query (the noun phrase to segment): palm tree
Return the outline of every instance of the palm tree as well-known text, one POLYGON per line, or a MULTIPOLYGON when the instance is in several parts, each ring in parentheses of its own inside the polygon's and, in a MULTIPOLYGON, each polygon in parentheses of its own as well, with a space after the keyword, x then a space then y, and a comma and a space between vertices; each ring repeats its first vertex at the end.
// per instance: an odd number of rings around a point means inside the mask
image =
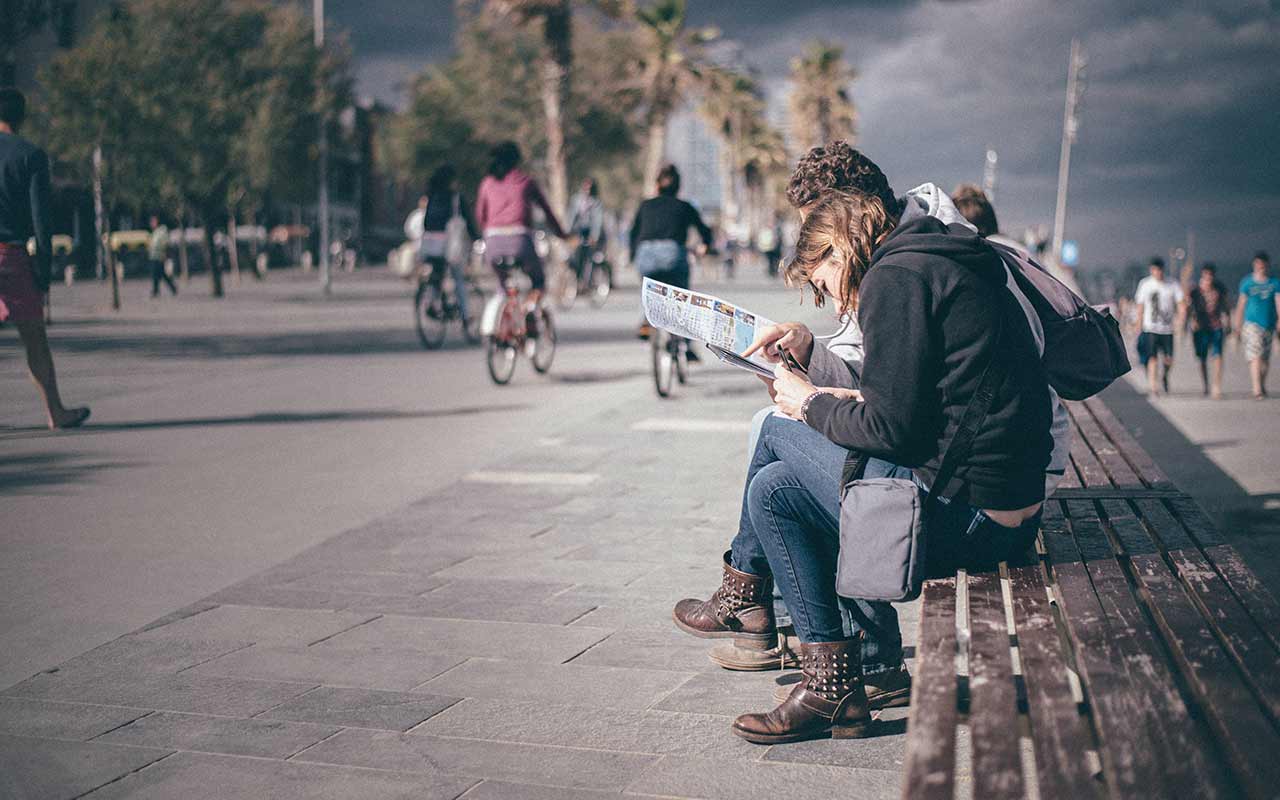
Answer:
POLYGON ((568 186, 563 109, 568 89, 568 80, 572 62, 572 8, 570 0, 487 0, 486 7, 493 13, 512 18, 519 24, 532 24, 541 23, 544 49, 539 68, 541 75, 541 96, 546 126, 546 162, 549 198, 553 208, 562 214, 568 205, 568 186))
POLYGON ((702 78, 701 47, 719 36, 715 28, 686 29, 686 0, 656 0, 652 4, 637 10, 635 15, 644 36, 642 67, 645 101, 645 123, 647 130, 647 149, 644 174, 644 185, 646 190, 654 184, 663 161, 668 120, 683 98, 702 78))
POLYGON ((799 121, 793 132, 795 144, 803 150, 838 139, 854 140, 857 114, 847 88, 856 77, 856 73, 844 59, 843 48, 831 43, 818 40, 810 43, 802 55, 792 60, 791 71, 792 92, 790 100, 792 119, 799 121))
POLYGON ((763 117, 764 105, 756 82, 749 76, 733 70, 713 66, 704 71, 700 113, 719 141, 719 167, 722 200, 721 207, 722 224, 729 225, 738 222, 740 206, 738 200, 741 194, 738 181, 746 162, 744 151, 747 131, 763 117))

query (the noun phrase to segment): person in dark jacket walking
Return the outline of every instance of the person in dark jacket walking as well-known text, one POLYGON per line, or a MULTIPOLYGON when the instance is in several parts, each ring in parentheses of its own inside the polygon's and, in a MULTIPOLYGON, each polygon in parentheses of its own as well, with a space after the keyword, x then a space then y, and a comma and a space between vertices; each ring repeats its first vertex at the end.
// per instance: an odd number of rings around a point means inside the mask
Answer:
POLYGON ((0 322, 13 322, 25 347, 29 371, 44 397, 49 428, 71 428, 81 425, 89 416, 89 408, 65 408, 60 395, 43 317, 44 299, 50 287, 52 259, 49 211, 49 162, 45 153, 17 134, 25 118, 25 98, 17 89, 4 88, 0 90, 0 322), (30 238, 36 242, 34 259, 28 254, 27 243, 30 238))
MULTIPOLYGON (((938 575, 958 568, 985 569, 1023 549, 1035 538, 1044 492, 1044 473, 1052 446, 1049 388, 1025 313, 1009 291, 999 256, 972 230, 924 216, 898 226, 897 214, 875 196, 839 191, 825 193, 808 212, 793 259, 784 272, 789 284, 811 287, 817 303, 832 297, 842 310, 855 311, 867 336, 860 390, 832 390, 779 366, 774 384, 776 404, 789 419, 769 417, 748 473, 739 535, 756 535, 767 557, 767 575, 746 577, 776 581, 795 623, 804 678, 781 706, 767 713, 742 715, 733 724, 733 732, 755 743, 774 743, 826 736, 867 736, 871 706, 863 683, 862 658, 869 651, 882 669, 901 669, 901 636, 890 604, 842 599, 835 594, 843 464, 851 449, 871 456, 864 478, 895 477, 914 480, 924 494, 988 365, 998 360, 1007 373, 945 499, 928 519, 926 571, 938 575)), ((780 360, 779 343, 800 366, 811 366, 812 341, 783 325, 771 329, 749 349, 780 360)))
MULTIPOLYGON (((690 277, 687 246, 690 228, 696 229, 706 250, 712 248, 714 240, 710 229, 693 206, 677 197, 681 184, 680 173, 674 165, 668 164, 659 171, 656 187, 656 196, 643 201, 637 210, 630 232, 630 254, 633 263, 642 276, 682 288, 688 288, 690 277)), ((640 338, 647 339, 652 331, 647 322, 642 320, 638 332, 640 338)))

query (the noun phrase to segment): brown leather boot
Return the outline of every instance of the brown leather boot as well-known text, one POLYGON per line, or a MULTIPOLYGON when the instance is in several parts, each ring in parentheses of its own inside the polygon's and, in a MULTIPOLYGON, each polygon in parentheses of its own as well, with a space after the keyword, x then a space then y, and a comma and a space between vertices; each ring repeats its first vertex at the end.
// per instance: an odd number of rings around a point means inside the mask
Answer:
MULTIPOLYGON (((710 660, 725 669, 737 671, 758 671, 796 669, 799 667, 799 641, 792 626, 783 626, 778 628, 778 635, 772 647, 760 650, 756 645, 744 646, 736 641, 722 642, 715 645, 708 654, 710 660)), ((788 693, 793 686, 786 687, 788 693)), ((785 694, 778 701, 785 699, 785 694)))
POLYGON ((777 630, 773 606, 771 578, 753 575, 735 570, 729 563, 730 551, 725 551, 722 584, 708 600, 685 599, 678 602, 673 611, 673 618, 677 627, 690 634, 702 638, 734 638, 741 646, 767 650, 776 644, 777 630))
MULTIPOLYGON (((905 707, 909 705, 911 688, 911 676, 904 665, 898 669, 863 676, 863 683, 869 709, 873 711, 897 707, 905 707)), ((803 679, 803 675, 798 673, 792 676, 780 677, 773 694, 774 701, 782 704, 803 679)))
POLYGON ((800 647, 801 668, 804 679, 781 705, 769 712, 741 715, 733 722, 733 732, 748 741, 761 744, 776 744, 819 738, 860 738, 870 735, 873 726, 861 677, 860 654, 860 640, 855 638, 847 641, 816 643, 802 643, 800 647))

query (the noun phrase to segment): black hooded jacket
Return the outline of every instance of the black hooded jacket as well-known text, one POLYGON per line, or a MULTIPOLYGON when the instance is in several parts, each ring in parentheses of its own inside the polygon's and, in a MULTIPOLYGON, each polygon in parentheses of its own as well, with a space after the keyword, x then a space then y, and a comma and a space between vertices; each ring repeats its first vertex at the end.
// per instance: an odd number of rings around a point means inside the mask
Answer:
POLYGON ((898 226, 877 249, 859 290, 858 319, 865 336, 865 359, 860 380, 864 403, 821 394, 810 402, 805 421, 836 443, 915 470, 926 483, 932 483, 944 451, 991 358, 1004 360, 1009 375, 999 391, 967 457, 961 462, 947 494, 980 508, 1003 510, 1023 508, 1044 499, 1044 471, 1052 451, 1050 395, 1037 348, 1023 309, 1006 287, 1006 272, 999 257, 979 236, 959 225, 948 226, 929 216, 898 226), (1005 331, 997 348, 998 321, 1005 331))

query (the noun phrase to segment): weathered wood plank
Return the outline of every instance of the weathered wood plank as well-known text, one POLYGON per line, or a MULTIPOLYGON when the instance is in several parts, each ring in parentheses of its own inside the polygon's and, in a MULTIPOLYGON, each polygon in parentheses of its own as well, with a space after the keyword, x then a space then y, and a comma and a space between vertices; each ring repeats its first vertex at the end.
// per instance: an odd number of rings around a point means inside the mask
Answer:
POLYGON ((1128 505, 1121 500, 1099 500, 1100 507, 1106 512, 1112 531, 1123 547, 1125 552, 1130 555, 1158 553, 1160 548, 1158 543, 1136 517, 1128 505))
POLYGON ((1256 575, 1243 561, 1237 551, 1228 544, 1205 548, 1204 553, 1258 625, 1259 629, 1266 634, 1273 644, 1280 648, 1280 604, 1256 575))
POLYGON ((922 607, 915 682, 908 718, 908 743, 905 763, 906 779, 903 786, 903 800, 919 798, 952 799, 954 792, 955 749, 958 683, 956 673, 956 581, 953 577, 926 581, 922 591, 922 607))
POLYGON ((1081 561, 1079 553, 1067 527, 1060 502, 1051 500, 1045 502, 1041 525, 1041 537, 1051 563, 1062 564, 1081 561))
POLYGON ((1109 477, 1102 464, 1090 449, 1089 444, 1082 435, 1077 435, 1072 438, 1070 448, 1071 456, 1080 474, 1083 485, 1087 488, 1113 488, 1109 477))
POLYGON ((1170 507, 1199 546, 1203 548, 1223 544, 1225 541, 1216 526, 1195 500, 1188 496, 1182 495, 1168 501, 1170 507))
POLYGON ((1157 536, 1160 546, 1167 550, 1190 548, 1196 546, 1185 530, 1176 520, 1161 500, 1142 499, 1133 501, 1133 507, 1148 526, 1157 536))
POLYGON ((1280 737, 1205 620, 1191 604, 1159 555, 1141 555, 1131 561, 1147 597, 1149 609, 1189 684, 1236 776, 1251 797, 1268 797, 1280 784, 1280 737))
MULTIPOLYGON (((1225 765, 1214 755, 1208 732, 1197 726, 1179 691, 1171 664, 1158 636, 1143 613, 1118 562, 1113 557, 1088 562, 1086 569, 1106 623, 1105 636, 1110 654, 1126 675, 1125 683, 1110 690, 1126 695, 1117 709, 1125 715, 1130 725, 1105 724, 1104 753, 1126 737, 1134 740, 1132 748, 1136 753, 1136 772, 1156 775, 1157 784, 1145 779, 1145 796, 1152 796, 1152 786, 1162 786, 1163 796, 1183 796, 1191 786, 1196 797, 1230 797, 1233 789, 1225 765)), ((1091 536, 1107 536, 1093 504, 1073 502, 1068 504, 1071 529, 1083 553, 1091 536)), ((1107 711, 1100 707, 1095 718, 1102 729, 1107 711)), ((1064 609, 1069 621, 1077 612, 1069 606, 1064 609)), ((1090 691, 1096 702, 1100 693, 1090 691)))
POLYGON ((1010 798, 1023 797, 1023 783, 1019 748, 1017 699, 1008 631, 999 574, 989 572, 968 576, 969 618, 969 685, 970 699, 968 721, 971 734, 973 766, 972 775, 975 797, 1010 798))
POLYGON ((1089 562, 1113 558, 1115 553, 1111 543, 1101 525, 1094 504, 1089 501, 1066 501, 1066 506, 1070 520, 1070 529, 1080 551, 1085 560, 1089 562))
POLYGON ((1076 427, 1076 432, 1085 438, 1110 477, 1112 484, 1118 488, 1127 489, 1144 489, 1145 485, 1111 439, 1102 428, 1086 405, 1081 403, 1072 403, 1070 408, 1076 427))
POLYGON ((1118 450, 1131 465, 1143 482, 1152 488, 1176 488, 1173 483, 1099 398, 1095 397, 1083 402, 1118 450))
POLYGON ((1053 498, 1058 500, 1081 499, 1174 499, 1184 497, 1180 492, 1168 490, 1138 489, 1120 489, 1115 487, 1064 489, 1060 487, 1053 493, 1053 498))
POLYGON ((1067 674, 1068 664, 1039 568, 1022 568, 1009 571, 1010 587, 1021 666, 1026 689, 1039 792, 1042 798, 1080 798, 1084 800, 1103 797, 1104 786, 1091 775, 1084 754, 1095 746, 1085 720, 1079 713, 1067 674))

